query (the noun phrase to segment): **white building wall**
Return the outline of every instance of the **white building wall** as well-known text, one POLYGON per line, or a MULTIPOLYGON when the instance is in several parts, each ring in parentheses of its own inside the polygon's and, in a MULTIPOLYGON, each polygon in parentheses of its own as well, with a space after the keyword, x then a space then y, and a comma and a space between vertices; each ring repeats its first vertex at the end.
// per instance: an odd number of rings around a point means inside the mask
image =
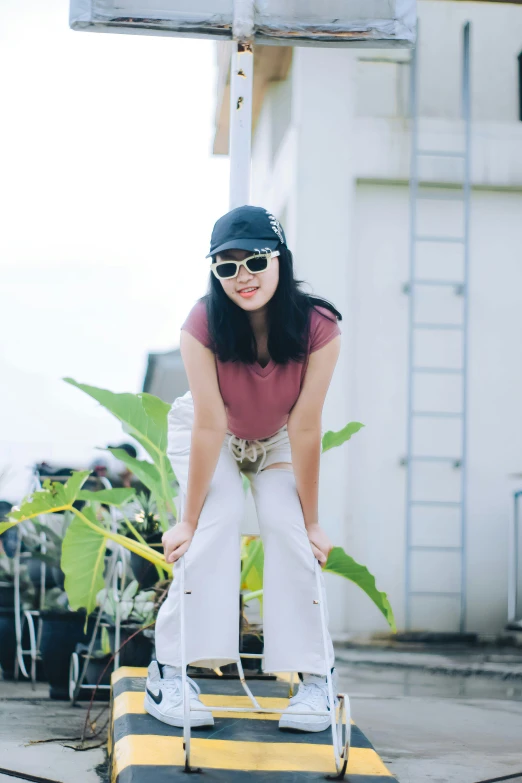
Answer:
MULTIPOLYGON (((296 49, 288 83, 272 87, 263 106, 254 144, 253 203, 266 205, 282 218, 296 260, 297 276, 310 282, 313 292, 330 299, 342 313, 343 351, 327 397, 323 419, 326 428, 338 429, 354 418, 367 426, 352 442, 322 457, 320 518, 334 540, 376 573, 378 586, 388 592, 400 627, 404 624, 405 520, 405 469, 408 329, 408 298, 401 288, 408 278, 409 205, 408 188, 410 141, 406 114, 409 75, 408 52, 358 50, 296 49), (291 116, 280 109, 290 94, 291 116)), ((420 0, 420 140, 431 149, 457 149, 463 140, 459 109, 462 22, 471 19, 473 129, 469 359, 468 516, 467 543, 467 631, 498 632, 506 621, 507 530, 511 509, 511 492, 518 486, 509 475, 522 469, 522 364, 519 357, 522 334, 522 264, 522 123, 518 122, 517 56, 522 46, 522 9, 515 6, 420 0)), ((384 631, 387 625, 365 596, 352 586, 333 577, 328 580, 333 633, 384 631)), ((459 589, 459 559, 433 556, 416 558, 414 580, 418 589, 459 589)), ((456 599, 419 599, 413 607, 413 626, 435 630, 458 629, 456 599)), ((459 233, 462 217, 458 203, 422 202, 424 228, 459 233)), ((452 292, 431 292, 419 300, 426 319, 458 321, 462 299, 452 292)), ((458 544, 450 514, 430 513, 419 527, 419 537, 445 546, 458 544)), ((426 275, 461 277, 461 258, 448 251, 422 259, 426 275)), ((426 492, 457 493, 460 471, 442 465, 423 478, 426 492)), ((462 179, 458 161, 439 162, 421 170, 426 183, 451 186, 462 179)), ((425 445, 443 452, 459 446, 454 422, 440 424, 424 432, 425 445)), ((454 407, 458 388, 433 382, 416 390, 425 405, 454 407)), ((458 362, 454 345, 435 340, 429 348, 435 361, 458 362)))

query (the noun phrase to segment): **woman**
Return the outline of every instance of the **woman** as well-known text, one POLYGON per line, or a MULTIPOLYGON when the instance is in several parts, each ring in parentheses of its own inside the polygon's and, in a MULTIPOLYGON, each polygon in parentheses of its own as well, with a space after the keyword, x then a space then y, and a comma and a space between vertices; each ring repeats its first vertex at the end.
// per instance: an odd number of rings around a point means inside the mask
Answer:
MULTIPOLYGON (((297 711, 323 712, 329 707, 323 642, 316 590, 315 557, 323 565, 332 546, 318 519, 318 483, 322 433, 320 415, 340 350, 340 314, 331 304, 300 291, 282 227, 270 213, 260 207, 244 206, 227 213, 214 225, 209 256, 212 260, 209 293, 194 305, 182 327, 180 348, 191 391, 176 399, 169 414, 168 455, 180 486, 180 521, 162 536, 166 560, 174 564, 174 580, 156 621, 156 660, 149 665, 145 702, 146 711, 170 725, 182 726, 179 569, 181 556, 185 555, 186 661, 212 668, 238 660, 238 600, 240 577, 240 528, 245 499, 240 471, 249 477, 264 546, 264 672, 298 671, 301 685, 279 721, 279 727, 318 732, 329 727, 329 718, 319 715, 293 715, 297 711)), ((214 725, 211 712, 192 712, 191 726, 214 725)), ((191 678, 191 706, 202 708, 197 684, 191 678)), ((328 636, 329 667, 335 676, 333 646, 328 636)))

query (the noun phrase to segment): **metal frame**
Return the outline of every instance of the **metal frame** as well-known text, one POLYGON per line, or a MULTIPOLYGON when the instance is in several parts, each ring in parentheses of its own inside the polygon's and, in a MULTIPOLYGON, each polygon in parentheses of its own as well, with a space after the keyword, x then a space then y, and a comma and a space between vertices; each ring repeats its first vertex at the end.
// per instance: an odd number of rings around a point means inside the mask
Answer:
MULTIPOLYGON (((40 614, 44 606, 46 589, 45 584, 47 569, 46 562, 41 562, 41 583, 38 609, 21 611, 20 581, 22 530, 20 525, 18 531, 17 546, 14 558, 14 604, 16 648, 14 676, 17 680, 20 672, 31 681, 34 690, 36 679, 36 666, 41 657, 40 647, 43 627, 43 620, 40 614), (25 623, 28 627, 30 647, 25 650, 22 643, 25 623), (28 672, 24 657, 29 655, 31 659, 30 673, 28 672)), ((99 685, 83 682, 91 659, 103 613, 99 611, 83 665, 80 672, 80 657, 75 651, 71 658, 69 670, 69 695, 72 705, 77 701, 81 689, 110 689, 111 685, 99 685)), ((115 650, 119 650, 121 639, 121 619, 119 609, 120 601, 126 582, 126 563, 124 555, 124 547, 116 544, 106 583, 111 584, 116 605, 115 632, 115 650)), ((30 491, 39 491, 42 487, 39 473, 35 470, 30 491)), ((116 509, 111 505, 110 512, 113 531, 117 529, 116 509)), ((111 482, 105 477, 98 478, 105 489, 112 489, 111 482)), ((46 540, 45 533, 40 534, 42 554, 46 551, 46 540)), ((114 671, 119 667, 120 653, 115 652, 114 671)), ((63 481, 65 476, 46 476, 45 478, 63 481)), ((45 515, 41 515, 38 519, 41 524, 45 515)))
MULTIPOLYGON (((285 710, 264 708, 260 705, 247 684, 240 658, 263 658, 263 654, 248 654, 240 653, 237 662, 238 674, 242 687, 252 703, 252 707, 208 706, 190 708, 190 686, 187 679, 187 664, 185 642, 186 596, 192 593, 185 590, 185 556, 181 560, 180 576, 181 608, 181 666, 184 724, 183 729, 185 765, 185 772, 201 772, 201 769, 191 767, 190 745, 191 741, 191 729, 190 720, 191 714, 200 711, 269 714, 282 714, 285 710)), ((339 711, 336 718, 336 709, 321 712, 306 710, 292 713, 296 715, 312 715, 329 717, 331 721, 332 742, 336 771, 336 775, 327 775, 328 779, 344 780, 348 763, 351 735, 351 717, 349 696, 345 693, 336 694, 339 704, 339 711)), ((325 595, 321 580, 321 571, 318 561, 315 560, 315 569, 317 588, 319 599, 313 602, 319 605, 323 640, 329 703, 334 704, 332 676, 328 666, 327 630, 324 607, 325 595)))
MULTIPOLYGON (((14 679, 18 680, 20 671, 23 677, 31 680, 32 688, 35 689, 37 662, 42 659, 40 650, 43 622, 40 613, 43 608, 45 599, 47 567, 43 560, 40 565, 40 586, 39 609, 21 611, 20 575, 22 554, 21 550, 22 542, 22 530, 19 525, 17 532, 17 544, 13 562, 14 574, 14 609, 16 648, 14 671, 14 679), (23 633, 25 624, 27 624, 29 636, 29 649, 23 649, 23 633), (24 658, 28 654, 31 659, 30 674, 27 670, 24 658)), ((35 470, 30 491, 39 491, 42 487, 38 472, 35 470)), ((41 533, 40 537, 42 554, 46 553, 46 541, 45 534, 41 533)))
MULTIPOLYGON (((241 684, 253 707, 240 707, 218 706, 190 709, 190 686, 187 679, 186 635, 186 597, 193 592, 185 590, 185 556, 180 557, 180 625, 181 647, 181 668, 184 723, 183 727, 184 771, 188 773, 201 772, 200 768, 191 767, 191 735, 190 714, 199 711, 269 714, 282 714, 284 710, 270 709, 261 707, 256 698, 247 685, 241 658, 262 659, 264 654, 240 653, 236 663, 241 684)), ((344 780, 348 762, 351 737, 351 714, 349 696, 344 693, 336 694, 339 704, 339 711, 337 717, 335 708, 325 712, 300 711, 292 714, 299 715, 319 715, 331 718, 332 743, 336 770, 336 775, 327 775, 328 779, 344 780)), ((326 598, 321 579, 321 567, 315 559, 315 573, 318 599, 313 603, 319 606, 324 655, 324 660, 327 682, 329 704, 334 705, 334 699, 332 677, 328 663, 328 641, 325 606, 326 598)), ((182 508, 183 498, 180 492, 180 507, 179 518, 182 519, 182 508)), ((292 672, 291 683, 292 688, 294 676, 292 672)))
POLYGON ((466 523, 467 501, 467 414, 468 334, 469 306, 468 301, 469 257, 471 121, 470 90, 470 22, 465 22, 463 29, 462 91, 461 111, 464 122, 464 149, 451 151, 423 149, 419 147, 418 98, 418 48, 412 49, 410 78, 411 120, 410 225, 409 255, 410 259, 409 282, 405 289, 409 296, 408 401, 407 406, 407 445, 405 589, 405 627, 411 629, 411 598, 420 595, 435 598, 449 596, 459 600, 459 631, 464 632, 466 620, 466 523), (460 588, 459 592, 423 591, 413 590, 411 584, 412 561, 415 551, 460 552, 460 588), (455 507, 460 509, 459 533, 460 537, 459 546, 444 547, 427 545, 418 547, 412 543, 414 528, 412 509, 418 505, 426 506, 455 507), (461 420, 461 451, 459 455, 438 456, 427 454, 418 455, 413 452, 414 420, 421 417, 442 418, 456 418, 461 420), (460 375, 462 379, 461 410, 453 412, 416 410, 413 387, 415 376, 420 373, 460 375), (419 279, 416 272, 417 244, 426 242, 446 244, 457 243, 463 245, 463 280, 419 279), (420 323, 415 321, 415 293, 420 286, 446 286, 454 289, 456 294, 463 297, 462 320, 460 324, 420 323), (416 462, 446 463, 461 471, 459 501, 449 501, 429 499, 414 500, 414 466, 416 462), (435 198, 439 200, 461 201, 463 205, 463 232, 461 237, 438 235, 418 235, 417 230, 417 198, 435 198), (462 347, 462 366, 458 368, 430 366, 415 356, 414 338, 418 330, 443 331, 454 332, 462 347), (463 164, 462 194, 419 193, 419 160, 423 157, 460 159, 463 164))

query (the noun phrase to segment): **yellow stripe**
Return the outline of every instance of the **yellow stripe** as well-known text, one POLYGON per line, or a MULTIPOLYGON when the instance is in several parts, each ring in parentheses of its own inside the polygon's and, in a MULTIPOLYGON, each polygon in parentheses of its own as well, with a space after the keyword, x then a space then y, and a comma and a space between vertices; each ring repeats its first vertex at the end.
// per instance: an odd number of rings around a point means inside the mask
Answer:
POLYGON ((112 673, 111 680, 112 686, 122 679, 128 677, 141 677, 146 678, 148 670, 144 667, 131 667, 123 666, 118 669, 112 673))
MULTIPOLYGON (((144 703, 144 693, 127 691, 121 694, 114 699, 113 721, 126 714, 145 714, 144 703)), ((246 696, 225 696, 217 694, 200 694, 200 700, 207 706, 212 707, 216 706, 231 707, 247 707, 251 705, 250 699, 246 696)), ((267 714, 235 712, 213 711, 214 718, 226 718, 260 720, 279 720, 280 714, 267 714)), ((273 709, 285 709, 288 704, 288 700, 274 697, 258 697, 258 703, 263 707, 273 709)))
MULTIPOLYGON (((212 769, 257 771, 292 771, 333 773, 336 769, 331 745, 244 742, 191 738, 191 765, 212 769)), ((165 737, 153 735, 130 735, 119 740, 115 746, 114 765, 119 775, 127 766, 136 765, 179 766, 184 765, 183 737, 165 737)), ((391 776, 374 750, 363 748, 351 748, 349 756, 348 774, 391 776)))

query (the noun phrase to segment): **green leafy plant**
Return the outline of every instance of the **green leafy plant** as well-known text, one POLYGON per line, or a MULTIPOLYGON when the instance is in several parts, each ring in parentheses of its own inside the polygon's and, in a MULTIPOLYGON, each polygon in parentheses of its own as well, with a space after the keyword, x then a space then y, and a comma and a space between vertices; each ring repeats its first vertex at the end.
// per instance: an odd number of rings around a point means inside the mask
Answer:
POLYGON ((66 532, 62 546, 61 567, 65 575, 65 588, 71 609, 85 608, 88 616, 96 606, 96 595, 104 586, 104 576, 105 554, 108 540, 121 545, 133 552, 145 557, 159 567, 162 575, 172 571, 171 565, 166 563, 163 555, 137 539, 128 538, 110 529, 110 521, 101 512, 100 503, 121 507, 135 495, 133 488, 104 490, 97 493, 81 489, 91 472, 74 472, 66 483, 45 481, 42 488, 25 499, 19 508, 13 508, 9 515, 9 521, 0 524, 0 532, 24 521, 36 519, 42 515, 69 512, 75 515, 66 532), (87 503, 81 510, 74 505, 78 499, 87 503))
MULTIPOLYGON (((134 494, 134 490, 109 490, 93 493, 81 489, 89 473, 77 472, 72 475, 65 486, 45 482, 42 490, 26 500, 19 509, 10 513, 10 522, 0 523, 0 532, 23 520, 40 515, 68 510, 75 514, 76 519, 67 531, 62 560, 62 568, 66 574, 66 587, 72 606, 84 606, 89 613, 96 605, 96 595, 103 586, 103 555, 108 538, 158 566, 158 574, 172 574, 172 566, 166 563, 164 556, 145 543, 144 538, 128 518, 123 515, 132 537, 113 532, 106 523, 100 522, 96 514, 96 503, 101 502, 119 506, 121 510, 134 494), (72 506, 76 499, 87 500, 88 506, 81 511, 72 506), (75 566, 75 556, 81 552, 83 560, 80 574, 75 566)), ((149 489, 163 530, 168 528, 170 520, 176 518, 174 500, 177 493, 174 473, 166 453, 168 404, 150 394, 120 394, 79 383, 69 378, 67 382, 91 396, 121 421, 124 431, 133 436, 147 452, 153 462, 134 459, 123 450, 111 449, 149 489)), ((357 563, 339 547, 334 547, 323 569, 350 580, 364 591, 382 613, 392 630, 396 630, 392 609, 385 593, 376 589, 375 580, 366 567, 357 563)), ((242 600, 262 599, 262 543, 249 541, 243 549, 241 584, 248 591, 242 600)), ((326 431, 322 441, 322 453, 345 443, 364 426, 358 422, 351 422, 339 431, 326 431)), ((247 485, 243 476, 245 490, 247 485)))
MULTIPOLYGON (((138 590, 138 582, 134 579, 126 587, 119 602, 119 613, 121 621, 134 623, 144 626, 149 624, 153 621, 155 612, 155 600, 156 594, 154 590, 138 590)), ((112 590, 104 587, 97 594, 96 601, 105 616, 113 625, 116 621, 117 605, 112 590)))
POLYGON ((139 534, 145 539, 147 539, 162 531, 156 502, 152 495, 147 495, 143 492, 139 492, 126 508, 127 515, 132 519, 132 523, 139 534))
POLYGON ((46 524, 42 524, 37 518, 25 523, 22 532, 22 540, 26 550, 30 552, 32 557, 46 563, 47 566, 59 568, 61 561, 63 539, 67 528, 71 520, 71 515, 66 514, 56 514, 46 517, 46 524), (42 543, 42 533, 45 539, 42 543))
POLYGON ((170 406, 155 396, 145 393, 134 394, 128 393, 117 394, 107 390, 79 383, 70 378, 64 380, 81 390, 96 400, 117 418, 121 421, 124 430, 139 442, 152 459, 152 463, 132 458, 124 449, 108 449, 135 474, 150 491, 156 503, 163 530, 167 530, 169 526, 169 514, 175 518, 175 508, 173 500, 176 493, 173 486, 175 477, 169 460, 166 453, 167 443, 167 417, 170 406))

